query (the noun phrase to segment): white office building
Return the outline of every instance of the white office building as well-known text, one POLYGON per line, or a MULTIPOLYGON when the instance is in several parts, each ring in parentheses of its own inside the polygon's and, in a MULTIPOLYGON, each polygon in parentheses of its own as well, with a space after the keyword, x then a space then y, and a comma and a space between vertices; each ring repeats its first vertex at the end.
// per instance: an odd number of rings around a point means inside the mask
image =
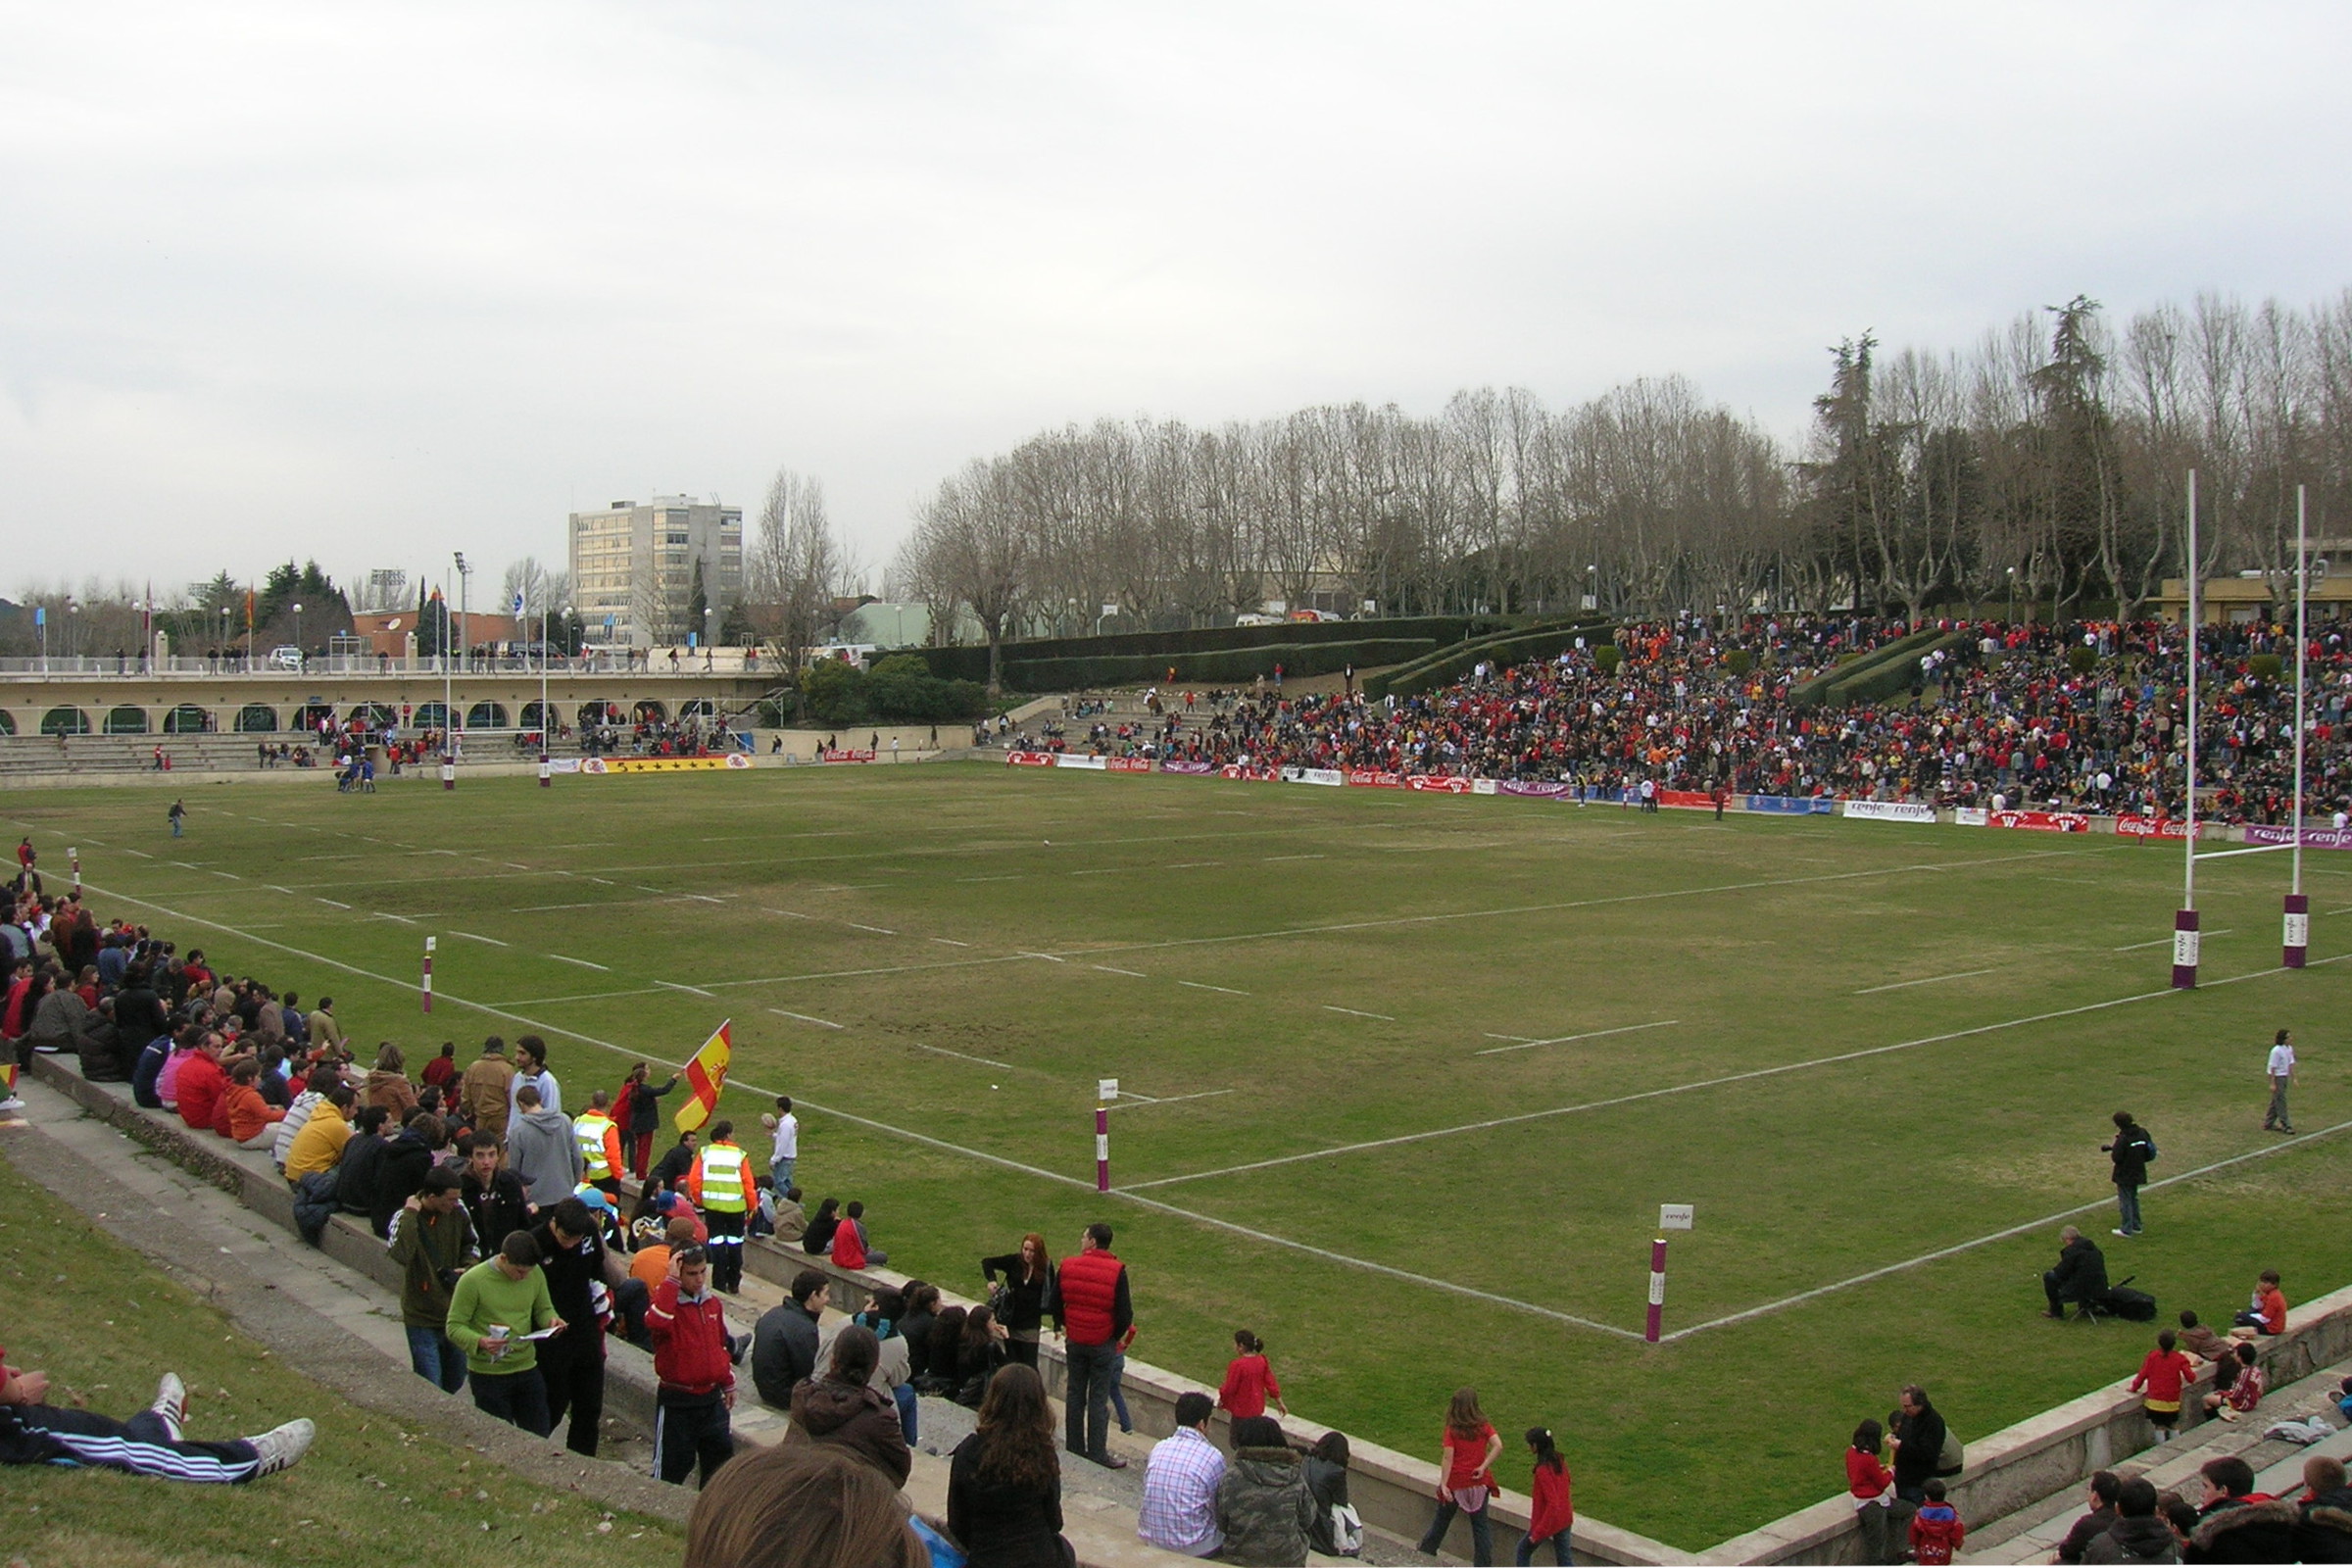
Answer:
POLYGON ((691 637, 716 637, 726 607, 740 602, 743 584, 743 529, 741 509, 680 496, 656 496, 647 504, 617 500, 602 511, 570 514, 568 563, 573 599, 588 643, 644 648, 686 645, 691 637), (690 624, 698 582, 706 598, 708 612, 701 624, 690 624))

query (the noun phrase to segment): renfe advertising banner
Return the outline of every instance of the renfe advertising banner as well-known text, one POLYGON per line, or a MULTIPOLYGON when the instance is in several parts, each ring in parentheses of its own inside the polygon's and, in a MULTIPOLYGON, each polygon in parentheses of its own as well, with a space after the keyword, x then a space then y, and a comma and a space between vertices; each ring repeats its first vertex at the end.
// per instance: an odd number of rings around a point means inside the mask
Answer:
POLYGON ((1935 808, 1930 805, 1915 803, 1865 801, 1845 801, 1842 813, 1846 817, 1870 820, 1934 823, 1936 819, 1935 808))
MULTIPOLYGON (((2308 849, 2352 850, 2352 830, 2304 828, 2301 837, 2302 845, 2308 849)), ((2250 823, 2244 830, 2246 843, 2262 845, 2286 845, 2294 842, 2294 833, 2290 828, 2250 823)))

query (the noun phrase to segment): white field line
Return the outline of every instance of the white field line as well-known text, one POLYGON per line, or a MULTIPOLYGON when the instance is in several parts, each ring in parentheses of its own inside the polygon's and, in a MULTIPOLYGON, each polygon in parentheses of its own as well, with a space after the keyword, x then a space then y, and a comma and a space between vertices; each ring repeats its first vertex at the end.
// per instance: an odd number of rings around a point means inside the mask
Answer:
POLYGON ((318 896, 315 901, 342 909, 349 910, 353 906, 318 896))
POLYGON ((1176 984, 1195 989, 1200 989, 1240 997, 1249 997, 1250 993, 1236 989, 1205 983, 1179 979, 1176 984))
MULTIPOLYGON (((1584 1113, 1678 1095, 1807 1070, 2102 1010, 2142 1002, 2188 994, 2168 986, 2163 989, 1886 1045, 1656 1088, 1616 1097, 1292 1154, 1209 1170, 1128 1184, 1128 1192, 1208 1179, 1479 1132, 1556 1117, 1584 1113)), ((2276 967, 2211 982, 2217 986, 2287 971, 2276 967)), ((2350 954, 2316 961, 2328 964, 2352 957, 2350 954)))
POLYGON ((920 1050, 936 1054, 944 1055, 981 1064, 1007 1071, 1022 1071, 1010 1064, 918 1042, 911 1042, 920 1050))
POLYGON ((140 858, 154 858, 147 853, 125 847, 122 853, 140 858))
POLYGON ((548 954, 547 956, 556 960, 590 968, 603 972, 610 972, 610 967, 603 964, 559 954, 548 954))
POLYGON ((825 1019, 771 1006, 766 1011, 807 1023, 837 1030, 846 1029, 845 1025, 825 1019))
MULTIPOLYGON (((1311 1256, 1342 1266, 1639 1343, 1643 1336, 1623 1327, 1303 1243, 1114 1188, 1110 1198, 1228 1234, 1311 1256)), ((1093 1193, 1094 1183, 796 1097, 796 1104, 845 1122, 999 1168, 1093 1193)), ((251 936, 249 931, 93 885, 97 893, 150 908, 191 924, 204 926, 334 969, 406 992, 406 983, 343 961, 269 939, 251 936)), ((440 1001, 605 1050, 629 1062, 649 1059, 645 1053, 451 993, 441 993, 440 1001)), ((780 1092, 737 1079, 735 1086, 760 1096, 780 1092)), ((836 1029, 844 1026, 796 1014, 783 1014, 836 1029)), ((663 1061, 663 1065, 683 1068, 683 1062, 663 1061)))
POLYGON ((2198 861, 2276 852, 2295 848, 2290 844, 2266 845, 2197 854, 2194 858, 2198 861))
POLYGON ((760 906, 761 912, 779 916, 805 920, 816 918, 801 912, 764 906, 760 906))
POLYGON ((264 886, 269 890, 291 896, 294 890, 278 885, 269 884, 264 886))
MULTIPOLYGON (((2174 939, 2169 935, 2163 938, 2112 948, 2111 952, 2120 953, 2140 951, 2151 948, 2171 946, 2174 939)), ((2233 934, 2233 927, 2224 929, 2201 932, 2201 937, 2216 937, 2233 934)))
POLYGON ((972 944, 953 939, 934 937, 927 939, 936 944, 967 949, 972 944))
POLYGON ((573 903, 518 907, 509 912, 539 912, 587 908, 625 907, 625 901, 592 901, 581 903, 573 903))
POLYGON ((1978 970, 1915 979, 1857 990, 1853 994, 1857 996, 1866 996, 1891 991, 1977 977, 1996 972, 1994 968, 1984 968, 1978 970))
POLYGON ((875 934, 889 935, 894 936, 899 933, 891 929, 875 927, 851 921, 843 921, 852 928, 875 934))
POLYGON ((556 1005, 659 995, 659 988, 648 986, 599 992, 509 1000, 499 1005, 509 1008, 535 1005, 556 1005))
POLYGON ((1027 951, 1022 951, 1011 956, 1015 957, 1044 960, 1058 963, 1065 963, 1069 961, 1067 958, 1047 953, 1027 951))
POLYGON ((653 983, 656 987, 691 994, 709 999, 714 997, 714 993, 693 986, 657 979, 653 983))
POLYGON ((236 873, 220 870, 212 870, 210 874, 231 880, 244 880, 236 873))
POLYGON ((413 925, 417 924, 416 920, 410 917, 396 914, 385 911, 370 911, 370 918, 389 920, 413 925))
POLYGON ((1528 1038, 1489 1032, 1484 1034, 1484 1038, 1513 1042, 1523 1044, 1532 1044, 1536 1043, 1528 1038))
POLYGON ((1231 1088, 1191 1094, 1153 1099, 1149 1097, 1126 1095, 1121 1101, 1110 1105, 1107 1109, 1145 1108, 1151 1106, 1223 1096, 1235 1093, 1231 1088))
MULTIPOLYGON (((1695 1324, 1661 1336, 1661 1342, 1676 1341, 1710 1330, 1759 1318, 1815 1299, 2021 1235, 2031 1233, 2082 1214, 2110 1208, 2113 1200, 2101 1200, 2063 1210, 1776 1300, 1695 1324)), ((2231 1156, 2148 1184, 2141 1191, 2150 1191, 2197 1179, 2240 1164, 2269 1157, 2283 1151, 2351 1129, 2351 1120, 2247 1152, 2231 1156)))
POLYGON ((1323 1004, 1323 1009, 1361 1018, 1382 1021, 1397 1021, 1394 1016, 1330 1004, 1323 1004))
POLYGON ((453 930, 450 934, 477 942, 503 947, 507 947, 511 944, 501 940, 468 932, 453 930))
POLYGON ((1514 1039, 1514 1044, 1483 1049, 1474 1054, 1482 1055, 1510 1053, 1540 1047, 1583 1041, 1679 1024, 1681 1020, 1669 1019, 1616 1027, 1560 1037, 1528 1040, 1496 1035, 1488 1038, 1514 1039))
POLYGON ((1089 967, 1101 972, 1104 972, 1134 978, 1149 978, 1144 973, 1137 971, 1101 964, 1094 964, 1089 967))

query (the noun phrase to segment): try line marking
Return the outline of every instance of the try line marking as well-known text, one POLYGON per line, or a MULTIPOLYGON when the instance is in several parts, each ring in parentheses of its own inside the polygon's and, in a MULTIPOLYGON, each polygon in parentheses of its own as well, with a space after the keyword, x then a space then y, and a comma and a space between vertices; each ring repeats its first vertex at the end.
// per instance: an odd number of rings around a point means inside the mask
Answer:
POLYGON ((1540 1047, 1604 1037, 1678 1024, 1682 1020, 1660 1020, 1652 1022, 1621 1026, 1567 1036, 1543 1039, 1529 1039, 1492 1035, 1488 1037, 1512 1039, 1514 1043, 1503 1046, 1483 1049, 1474 1054, 1481 1055, 1509 1053, 1540 1047))

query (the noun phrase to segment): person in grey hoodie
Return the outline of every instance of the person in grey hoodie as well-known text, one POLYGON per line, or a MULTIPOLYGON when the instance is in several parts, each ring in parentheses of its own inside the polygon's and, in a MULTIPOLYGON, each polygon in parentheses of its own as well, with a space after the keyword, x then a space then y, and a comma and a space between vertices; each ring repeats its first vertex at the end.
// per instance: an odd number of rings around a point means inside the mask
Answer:
POLYGON ((536 1207, 545 1207, 572 1195, 582 1177, 582 1158, 572 1124, 558 1111, 542 1107, 537 1087, 524 1082, 517 1091, 515 1103, 520 1119, 511 1122, 507 1133, 510 1164, 524 1185, 527 1200, 536 1207))

